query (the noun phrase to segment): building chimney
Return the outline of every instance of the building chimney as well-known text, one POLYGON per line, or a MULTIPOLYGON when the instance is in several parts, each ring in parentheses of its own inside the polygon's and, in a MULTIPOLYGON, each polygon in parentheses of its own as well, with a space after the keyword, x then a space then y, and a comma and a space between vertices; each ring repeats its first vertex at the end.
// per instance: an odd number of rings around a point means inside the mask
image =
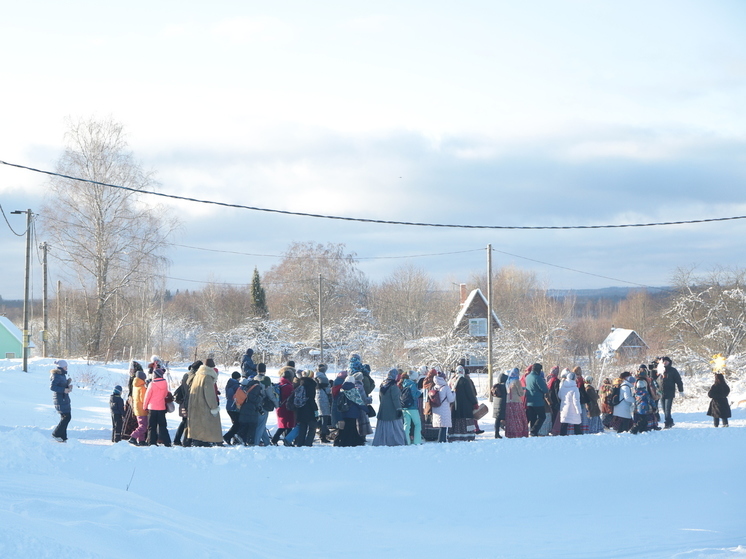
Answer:
POLYGON ((459 285, 460 289, 460 303, 463 307, 464 302, 465 303, 468 296, 466 283, 465 285, 463 283, 459 285))

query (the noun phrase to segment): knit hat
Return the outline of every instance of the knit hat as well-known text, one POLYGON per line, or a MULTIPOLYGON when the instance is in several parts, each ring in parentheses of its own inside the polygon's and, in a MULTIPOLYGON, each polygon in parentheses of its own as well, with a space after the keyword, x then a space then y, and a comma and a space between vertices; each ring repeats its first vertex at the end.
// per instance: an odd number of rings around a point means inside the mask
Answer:
POLYGON ((264 363, 261 363, 257 364, 257 372, 258 374, 262 374, 266 373, 266 364, 264 363))
POLYGON ((156 368, 153 372, 154 376, 158 378, 163 378, 164 370, 159 368, 156 368))
POLYGON ((54 361, 54 363, 58 368, 62 369, 67 370, 68 366, 67 360, 63 359, 59 359, 54 361))
POLYGON ((542 369, 543 368, 541 364, 539 363, 534 363, 532 367, 532 370, 536 372, 540 372, 542 369))
POLYGON ((116 395, 120 395, 122 392, 122 388, 120 385, 116 385, 113 390, 113 393, 116 395))
POLYGON ((328 368, 326 364, 324 363, 320 363, 317 367, 318 372, 324 373, 326 372, 328 368))
POLYGON ((138 370, 136 374, 137 378, 144 380, 146 379, 146 376, 143 370, 141 369, 142 370, 138 370))
POLYGON ((231 375, 231 378, 234 379, 238 379, 242 376, 241 375, 238 371, 234 371, 231 375))

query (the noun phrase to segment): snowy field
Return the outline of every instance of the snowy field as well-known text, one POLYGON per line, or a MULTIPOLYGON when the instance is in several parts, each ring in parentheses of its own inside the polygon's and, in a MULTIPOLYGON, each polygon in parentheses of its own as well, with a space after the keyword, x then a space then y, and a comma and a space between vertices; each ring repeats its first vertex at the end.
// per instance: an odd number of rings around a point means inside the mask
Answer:
MULTIPOLYGON (((700 395, 674 404, 675 429, 636 436, 609 434, 494 441, 489 414, 481 425, 487 432, 475 442, 392 448, 275 447, 263 448, 138 448, 126 443, 112 444, 108 397, 114 384, 126 385, 126 364, 93 365, 70 359, 70 375, 77 384, 71 395, 73 409, 67 444, 55 443, 49 435, 59 418, 52 405, 49 377, 52 359, 31 359, 27 375, 18 360, 0 360, 0 558, 212 558, 235 557, 320 558, 632 558, 746 558, 746 409, 735 409, 730 429, 714 429, 705 413, 708 400, 700 395)), ((731 400, 746 399, 740 386, 731 393, 731 400)), ((168 415, 171 434, 179 423, 175 414, 168 415)), ((180 379, 186 368, 173 368, 173 380, 180 379)), ((225 382, 232 369, 221 370, 221 387, 225 382)), ((221 411, 225 430, 229 417, 221 411)))

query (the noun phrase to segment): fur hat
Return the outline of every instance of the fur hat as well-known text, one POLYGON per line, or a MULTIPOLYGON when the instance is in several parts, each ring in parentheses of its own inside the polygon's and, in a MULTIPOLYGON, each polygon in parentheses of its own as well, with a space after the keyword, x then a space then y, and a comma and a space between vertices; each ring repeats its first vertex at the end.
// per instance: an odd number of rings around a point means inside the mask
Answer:
POLYGON ((54 361, 54 364, 59 368, 65 370, 67 370, 68 366, 67 360, 63 359, 59 359, 54 361))

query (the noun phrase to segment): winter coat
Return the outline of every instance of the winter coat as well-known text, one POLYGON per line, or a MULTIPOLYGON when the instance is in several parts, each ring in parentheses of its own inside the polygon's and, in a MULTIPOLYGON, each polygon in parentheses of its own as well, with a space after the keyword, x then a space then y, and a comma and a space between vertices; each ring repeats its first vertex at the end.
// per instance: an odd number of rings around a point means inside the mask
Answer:
POLYGON ((411 392, 413 403, 406 409, 415 410, 419 410, 419 400, 422 395, 422 391, 417 387, 417 383, 410 379, 405 379, 402 385, 400 393, 400 401, 401 399, 401 394, 404 390, 408 390, 411 392))
POLYGON ((671 399, 675 397, 676 388, 678 387, 679 392, 684 392, 683 383, 680 375, 677 369, 670 365, 667 365, 662 376, 662 383, 661 387, 662 397, 666 399, 671 399))
POLYGON ((505 420, 506 404, 506 400, 507 396, 505 388, 505 383, 508 377, 504 372, 499 376, 498 383, 493 388, 493 418, 499 420, 505 420))
POLYGON ((603 414, 613 414, 613 408, 608 405, 607 401, 611 394, 613 390, 613 386, 610 382, 604 381, 600 388, 599 396, 600 408, 603 414))
POLYGON ((355 385, 355 383, 350 381, 345 381, 341 386, 340 391, 337 397, 338 399, 345 398, 348 400, 348 410, 344 412, 339 412, 340 419, 344 420, 351 419, 358 419, 364 411, 364 407, 356 403, 353 398, 348 397, 346 394, 355 392, 359 396, 359 392, 355 385))
POLYGON ((125 412, 124 405, 124 401, 120 395, 116 394, 112 394, 110 397, 110 410, 112 415, 118 415, 123 416, 125 412))
POLYGON ((369 396, 373 391, 376 385, 375 381, 372 378, 368 372, 363 371, 363 377, 362 381, 365 392, 365 394, 369 396))
POLYGON ((248 349, 242 358, 241 365, 241 369, 244 376, 253 377, 257 374, 257 370, 256 365, 253 361, 253 350, 248 349))
POLYGON ((559 389, 561 382, 558 376, 555 375, 550 375, 550 376, 547 382, 548 391, 547 398, 553 413, 558 412, 560 408, 559 389))
POLYGON ((247 385, 243 386, 239 385, 238 390, 243 390, 247 392, 247 396, 240 409, 236 408, 239 414, 239 423, 258 423, 262 404, 265 388, 266 387, 254 378, 247 385))
POLYGON ((514 383, 513 383, 507 394, 506 399, 506 403, 518 403, 523 404, 523 398, 525 394, 525 389, 518 380, 514 383))
POLYGON ((389 386, 383 394, 379 389, 379 407, 377 417, 379 421, 390 421, 402 418, 402 409, 400 395, 401 397, 401 389, 394 383, 389 386))
POLYGON ((321 416, 329 416, 333 413, 331 411, 332 397, 331 390, 328 379, 324 372, 317 372, 316 377, 317 386, 316 393, 316 401, 317 407, 321 416))
POLYGON ((708 397, 712 398, 708 410, 707 415, 716 418, 726 419, 731 417, 731 409, 727 398, 730 392, 729 386, 724 382, 722 383, 715 383, 708 392, 708 397))
POLYGON ((455 400, 455 395, 442 377, 434 376, 435 387, 440 393, 440 398, 441 402, 440 406, 432 406, 432 424, 434 428, 452 427, 451 405, 455 400))
MULTIPOLYGON (((614 407, 613 415, 625 419, 632 419, 633 415, 632 415, 634 407, 633 384, 628 379, 621 383, 620 392, 620 403, 614 407)), ((626 377, 629 379, 633 377, 626 377)))
POLYGON ((56 411, 61 414, 71 414, 71 403, 69 394, 65 392, 69 385, 69 380, 66 371, 63 369, 57 368, 50 371, 51 374, 50 379, 50 389, 54 392, 53 397, 53 401, 56 411))
POLYGON ((454 385, 455 393, 454 400, 454 404, 452 412, 452 417, 462 419, 473 419, 473 414, 477 399, 474 387, 470 380, 464 376, 460 376, 454 385))
POLYGON ((303 377, 297 390, 303 389, 305 393, 305 403, 303 406, 296 408, 296 422, 308 424, 314 422, 318 408, 316 401, 317 383, 313 378, 307 377, 303 377))
POLYGON ((526 376, 526 383, 525 387, 526 391, 526 406, 544 407, 545 403, 544 395, 549 391, 547 384, 538 371, 533 371, 526 376))
POLYGON ((235 395, 236 391, 240 385, 239 381, 231 377, 227 382, 225 387, 226 403, 226 411, 231 412, 235 412, 239 411, 235 404, 235 395))
POLYGON ((588 383, 585 388, 588 400, 587 407, 589 417, 598 417, 602 414, 598 403, 599 397, 597 392, 593 386, 588 383))
POLYGON ((146 391, 145 380, 136 377, 133 382, 133 391, 132 398, 135 416, 141 417, 148 415, 143 403, 146 391))
POLYGON ((558 395, 561 404, 560 411, 560 423, 576 425, 582 423, 582 417, 580 403, 580 394, 575 380, 564 379, 561 384, 558 395))
POLYGON ((156 378, 148 385, 143 402, 143 406, 145 410, 166 410, 166 398, 169 391, 167 381, 162 378, 156 378))
POLYGON ((283 376, 280 380, 279 387, 280 385, 280 405, 276 411, 278 428, 292 428, 296 425, 295 413, 287 409, 285 405, 286 399, 290 397, 294 389, 293 383, 283 376))
POLYGON ((218 398, 216 392, 217 371, 213 368, 202 365, 197 371, 190 387, 189 404, 187 420, 187 428, 188 438, 209 443, 219 443, 223 442, 218 398))

